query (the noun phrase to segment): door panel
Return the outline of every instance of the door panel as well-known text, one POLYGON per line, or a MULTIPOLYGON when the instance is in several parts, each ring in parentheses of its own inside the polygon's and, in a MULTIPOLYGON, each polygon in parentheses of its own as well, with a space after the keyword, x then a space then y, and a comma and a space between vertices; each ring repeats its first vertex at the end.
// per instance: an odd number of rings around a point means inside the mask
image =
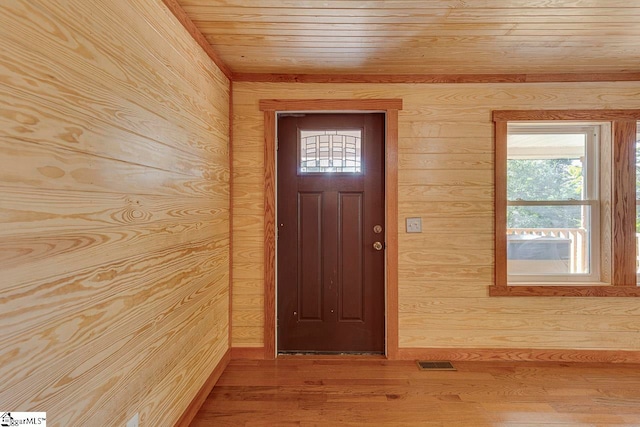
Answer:
POLYGON ((340 193, 339 213, 340 217, 338 242, 339 246, 338 258, 339 278, 339 321, 363 321, 363 306, 364 302, 363 273, 363 230, 363 211, 362 207, 363 193, 340 193))
POLYGON ((322 273, 322 193, 301 193, 298 197, 299 214, 298 219, 299 226, 298 241, 298 283, 300 288, 298 298, 298 321, 322 320, 323 316, 322 273))
POLYGON ((278 352, 367 352, 382 353, 384 349, 384 251, 374 249, 373 242, 383 240, 384 233, 375 234, 374 225, 384 225, 384 116, 380 114, 314 114, 278 118, 278 352))

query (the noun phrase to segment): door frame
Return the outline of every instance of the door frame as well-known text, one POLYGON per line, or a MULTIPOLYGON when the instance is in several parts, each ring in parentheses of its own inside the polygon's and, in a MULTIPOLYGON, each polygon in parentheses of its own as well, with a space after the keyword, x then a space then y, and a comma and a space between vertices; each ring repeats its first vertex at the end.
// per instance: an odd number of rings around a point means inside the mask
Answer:
POLYGON ((398 111, 402 109, 402 99, 264 99, 259 101, 259 108, 264 114, 264 242, 264 358, 270 360, 277 356, 276 329, 277 316, 276 309, 276 181, 277 177, 276 158, 277 113, 282 112, 345 113, 372 113, 376 112, 385 114, 385 240, 386 244, 385 259, 385 354, 388 359, 396 359, 398 351, 398 171, 398 111))

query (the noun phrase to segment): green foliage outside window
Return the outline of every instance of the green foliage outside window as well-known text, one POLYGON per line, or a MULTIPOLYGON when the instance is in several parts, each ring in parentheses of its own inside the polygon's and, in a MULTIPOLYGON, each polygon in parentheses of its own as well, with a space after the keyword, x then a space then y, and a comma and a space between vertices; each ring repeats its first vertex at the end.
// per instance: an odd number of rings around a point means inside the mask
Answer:
MULTIPOLYGON (((577 159, 513 159, 507 161, 507 197, 509 201, 520 200, 540 201, 577 200, 582 199, 583 179, 582 166, 577 159)), ((581 208, 577 206, 510 206, 507 213, 507 228, 579 228, 583 226, 581 208)))

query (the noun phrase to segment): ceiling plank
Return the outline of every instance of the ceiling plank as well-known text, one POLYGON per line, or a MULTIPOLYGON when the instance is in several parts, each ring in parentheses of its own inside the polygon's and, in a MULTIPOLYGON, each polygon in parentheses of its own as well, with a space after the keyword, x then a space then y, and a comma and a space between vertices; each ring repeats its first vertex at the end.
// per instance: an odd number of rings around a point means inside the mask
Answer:
POLYGON ((442 75, 481 74, 579 74, 624 73, 640 72, 640 0, 276 0, 162 0, 181 4, 186 14, 219 56, 235 73, 266 74, 382 74, 442 75))

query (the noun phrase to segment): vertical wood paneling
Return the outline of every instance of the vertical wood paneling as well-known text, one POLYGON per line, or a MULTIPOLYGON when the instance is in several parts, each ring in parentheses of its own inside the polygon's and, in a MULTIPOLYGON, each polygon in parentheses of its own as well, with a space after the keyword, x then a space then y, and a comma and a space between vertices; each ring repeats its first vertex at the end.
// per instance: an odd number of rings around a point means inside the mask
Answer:
MULTIPOLYGON (((264 254, 259 241, 264 238, 261 205, 263 198, 262 163, 255 153, 263 149, 263 115, 258 104, 261 99, 403 99, 403 109, 397 113, 399 132, 398 149, 399 169, 387 172, 387 185, 398 185, 398 214, 395 225, 387 224, 389 251, 395 238, 398 250, 398 344, 400 348, 467 348, 471 345, 485 348, 640 349, 635 331, 640 318, 635 298, 547 298, 543 297, 511 298, 489 297, 487 287, 494 282, 494 216, 493 125, 491 116, 492 110, 537 109, 621 109, 640 108, 638 82, 605 83, 473 84, 373 84, 255 83, 235 82, 234 87, 234 135, 246 148, 235 152, 234 164, 246 171, 237 177, 233 198, 234 207, 241 209, 233 215, 243 225, 234 227, 235 253, 264 254), (422 217, 423 234, 406 234, 405 217, 422 217)), ((262 270, 263 265, 240 263, 233 269, 247 277, 234 279, 234 285, 243 289, 243 294, 234 299, 234 305, 241 304, 244 312, 233 318, 243 323, 232 331, 235 341, 246 347, 263 346, 261 317, 249 313, 261 313, 262 307, 251 301, 260 301, 261 289, 252 269, 262 270)), ((388 355, 392 357, 393 337, 388 335, 388 355)), ((388 111, 389 124, 393 111, 388 111)))
POLYGON ((49 425, 123 425, 137 411, 142 425, 174 425, 229 349, 229 107, 229 81, 159 0, 147 2, 13 1, 0 3, 0 36, 3 46, 0 61, 0 325, 0 408, 48 412, 49 425))

